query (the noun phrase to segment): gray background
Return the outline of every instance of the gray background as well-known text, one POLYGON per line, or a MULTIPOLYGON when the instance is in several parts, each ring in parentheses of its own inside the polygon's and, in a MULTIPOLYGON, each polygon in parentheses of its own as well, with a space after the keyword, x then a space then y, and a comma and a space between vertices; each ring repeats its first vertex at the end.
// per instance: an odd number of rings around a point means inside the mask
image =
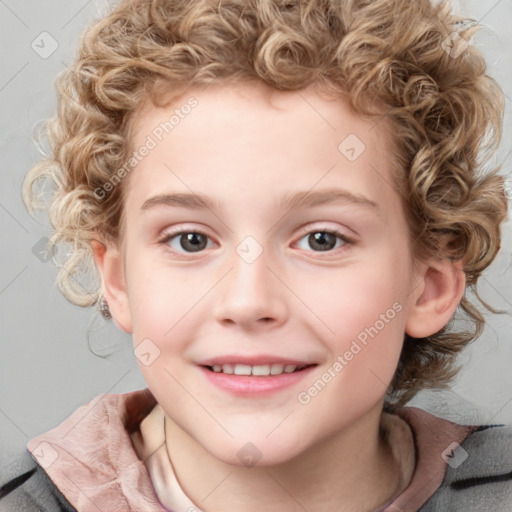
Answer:
MULTIPOLYGON (((55 426, 78 407, 100 393, 121 393, 144 387, 132 350, 131 337, 117 330, 113 324, 104 321, 91 309, 83 309, 66 302, 54 284, 56 269, 52 263, 38 257, 41 240, 50 234, 48 223, 42 214, 35 221, 26 212, 21 199, 20 190, 25 173, 40 157, 31 138, 35 124, 54 114, 56 103, 53 81, 58 72, 73 60, 78 39, 84 27, 109 7, 107 1, 47 0, 0 0, 0 150, 2 166, 0 174, 0 222, 2 238, 0 281, 0 322, 2 333, 0 354, 0 451, 14 452, 22 449, 30 438, 55 426), (98 358, 88 350, 88 342, 97 353, 111 355, 98 358), (49 56, 52 45, 58 44, 58 48, 49 56)), ((450 392, 424 393, 414 402, 444 417, 471 420, 477 415, 484 421, 512 422, 512 315, 491 316, 485 334, 463 354, 464 369, 450 392)), ((481 49, 488 60, 490 73, 500 82, 507 96, 504 140, 493 163, 503 162, 503 172, 511 172, 512 74, 512 0, 469 0, 456 3, 460 9, 488 27, 472 42, 481 49)), ((497 306, 512 312, 512 225, 508 221, 504 227, 502 253, 481 280, 482 296, 497 306)), ((512 192, 512 178, 508 187, 512 192)))

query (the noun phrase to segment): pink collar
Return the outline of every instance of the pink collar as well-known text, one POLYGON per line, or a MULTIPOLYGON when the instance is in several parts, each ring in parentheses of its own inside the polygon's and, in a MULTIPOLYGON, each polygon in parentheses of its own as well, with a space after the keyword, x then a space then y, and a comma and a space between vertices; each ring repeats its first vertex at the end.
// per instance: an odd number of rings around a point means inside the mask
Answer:
POLYGON ((125 394, 104 394, 96 397, 88 403, 78 408, 74 413, 52 430, 40 435, 29 441, 27 448, 73 507, 82 512, 112 510, 159 512, 166 510, 157 499, 144 463, 137 456, 129 434, 138 428, 140 422, 156 404, 156 400, 148 389, 125 394))
POLYGON ((478 427, 460 425, 433 415, 419 408, 413 407, 404 407, 397 410, 396 414, 408 424, 413 434, 416 452, 416 467, 411 480, 407 488, 381 512, 415 512, 432 496, 442 483, 446 472, 447 461, 455 446, 459 444, 478 427))

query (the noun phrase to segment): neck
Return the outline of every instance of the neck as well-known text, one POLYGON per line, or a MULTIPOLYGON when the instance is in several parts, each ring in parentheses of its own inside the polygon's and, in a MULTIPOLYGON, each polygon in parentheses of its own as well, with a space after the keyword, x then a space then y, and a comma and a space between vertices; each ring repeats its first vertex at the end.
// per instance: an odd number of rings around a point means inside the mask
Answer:
POLYGON ((318 512, 344 511, 349 512, 372 512, 385 505, 405 487, 411 475, 410 467, 404 472, 390 443, 381 426, 381 404, 376 409, 345 430, 325 439, 288 461, 270 466, 241 467, 225 463, 214 457, 170 419, 166 418, 165 433, 168 453, 177 478, 185 493, 203 511, 226 511, 235 509, 241 512, 259 512, 263 509, 285 511, 314 510, 318 512))

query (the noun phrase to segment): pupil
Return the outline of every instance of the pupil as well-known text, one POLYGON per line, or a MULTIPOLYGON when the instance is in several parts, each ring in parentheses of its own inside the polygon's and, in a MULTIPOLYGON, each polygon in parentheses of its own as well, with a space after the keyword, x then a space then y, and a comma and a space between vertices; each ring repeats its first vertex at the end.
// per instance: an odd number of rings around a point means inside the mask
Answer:
POLYGON ((180 244, 183 249, 189 251, 194 252, 199 250, 204 249, 205 245, 206 245, 204 240, 205 239, 201 240, 202 235, 198 233, 188 233, 181 236, 180 244))
POLYGON ((319 248, 319 250, 323 251, 332 249, 335 245, 336 241, 334 236, 332 234, 324 232, 317 232, 309 236, 309 242, 312 248, 319 248))

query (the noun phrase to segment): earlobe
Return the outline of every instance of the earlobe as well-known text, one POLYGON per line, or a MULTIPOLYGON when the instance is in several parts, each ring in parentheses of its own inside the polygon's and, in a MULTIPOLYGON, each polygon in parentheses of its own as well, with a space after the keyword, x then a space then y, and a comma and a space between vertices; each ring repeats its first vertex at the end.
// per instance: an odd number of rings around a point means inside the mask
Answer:
POLYGON ((406 323, 405 330, 408 335, 415 338, 423 338, 431 335, 442 329, 451 319, 464 294, 466 280, 461 261, 455 261, 445 260, 432 262, 424 267, 421 278, 422 282, 418 289, 414 302, 410 308, 406 323))
POLYGON ((108 305, 112 318, 117 326, 122 330, 130 334, 133 332, 128 296, 125 279, 124 268, 121 254, 117 246, 111 243, 96 240, 92 240, 91 245, 95 262, 101 277, 103 293, 108 305))

